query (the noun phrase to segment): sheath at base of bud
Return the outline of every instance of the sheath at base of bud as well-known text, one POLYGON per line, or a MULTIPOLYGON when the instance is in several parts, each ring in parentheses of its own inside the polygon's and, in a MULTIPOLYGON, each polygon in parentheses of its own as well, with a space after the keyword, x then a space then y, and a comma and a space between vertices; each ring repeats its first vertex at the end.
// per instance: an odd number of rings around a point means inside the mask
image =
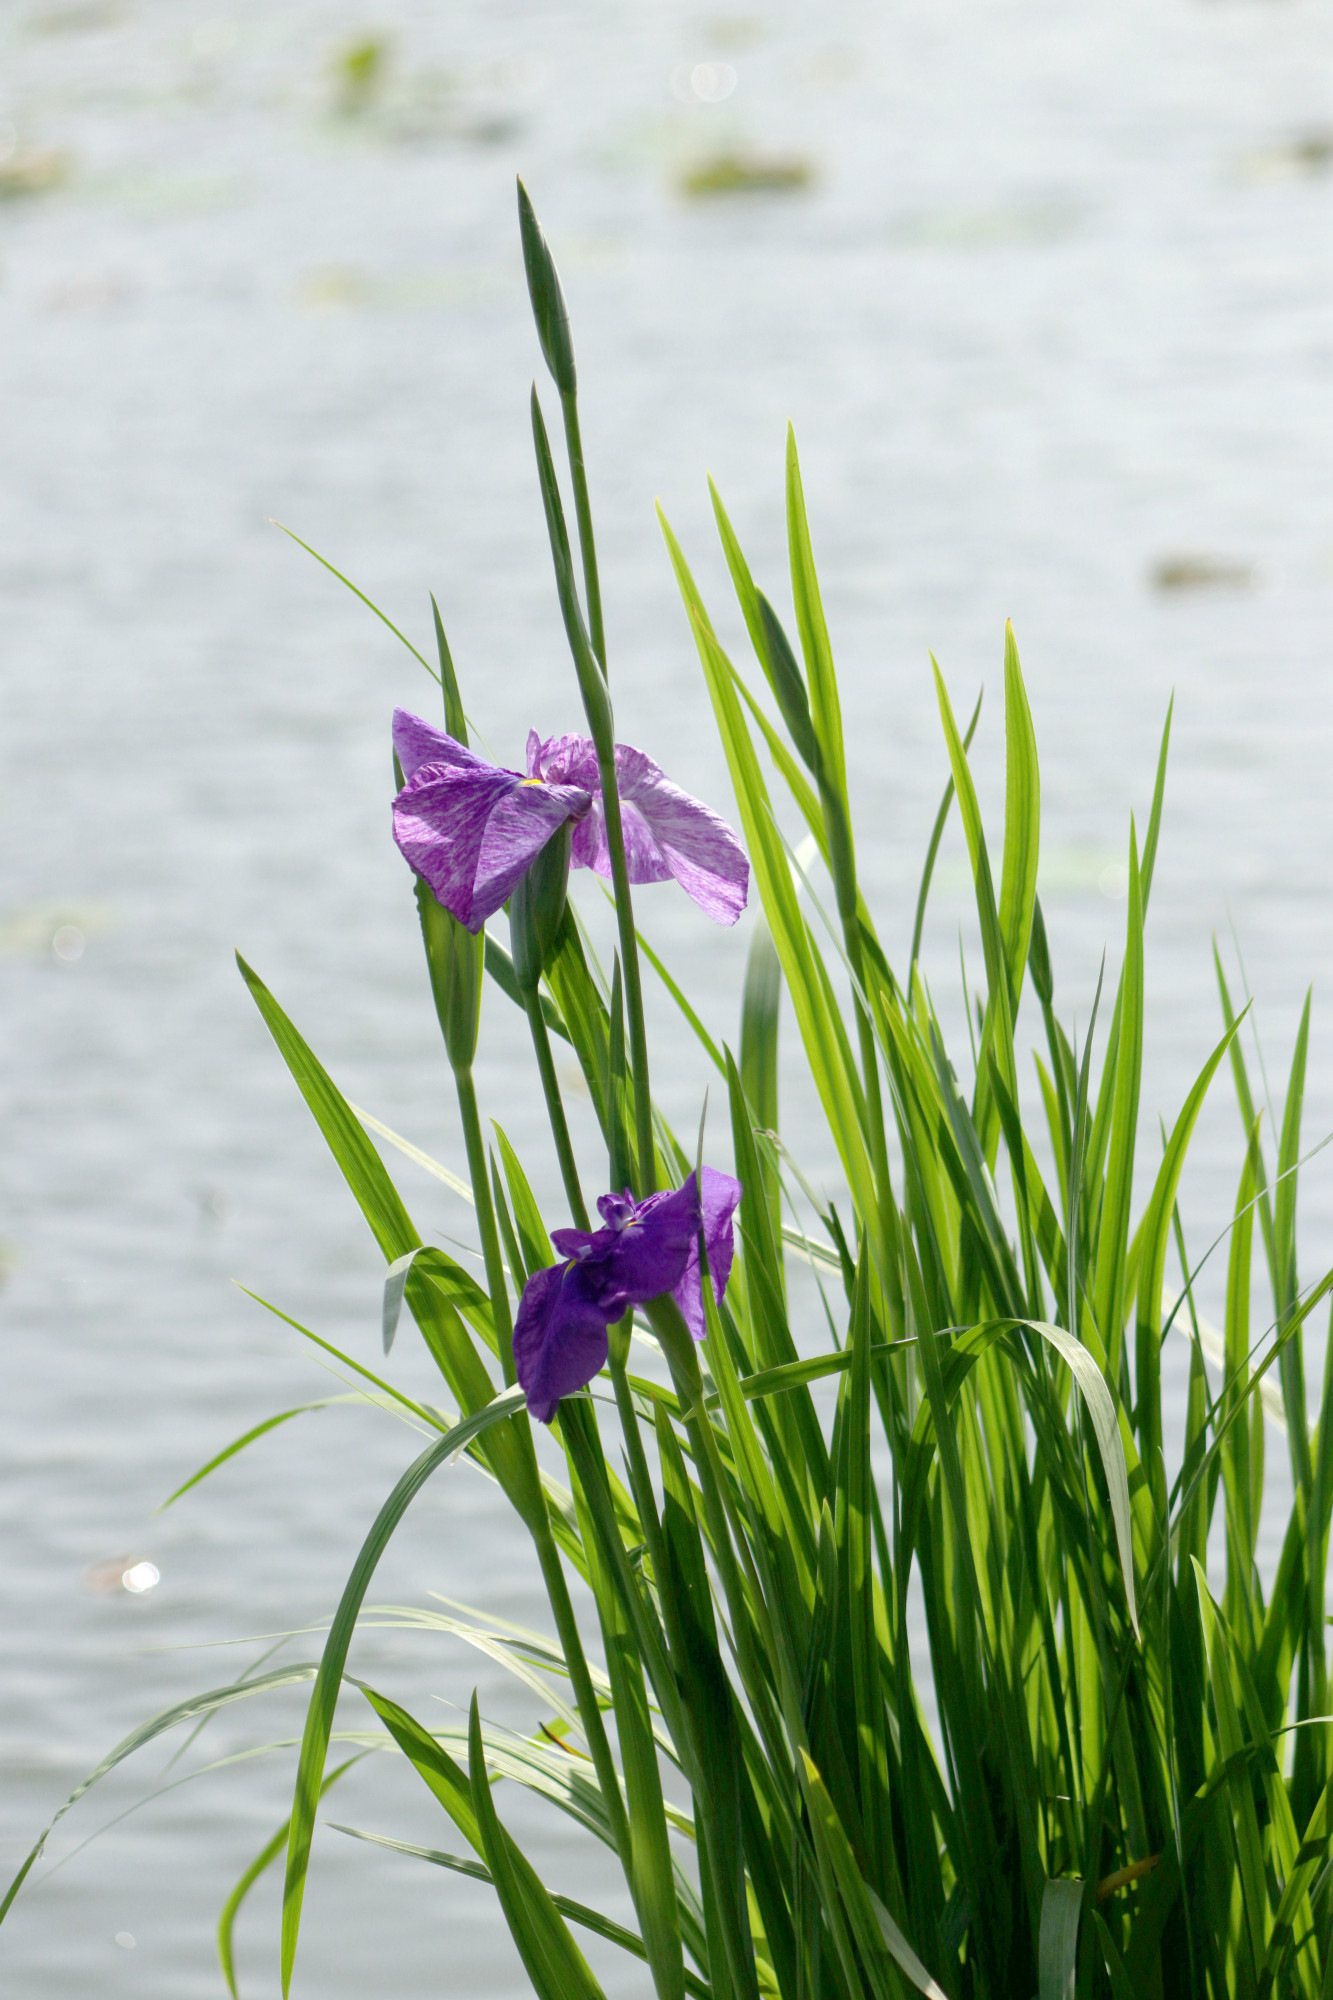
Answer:
POLYGON ((509 907, 511 949, 515 973, 521 990, 530 991, 537 987, 564 915, 574 822, 567 819, 541 850, 510 896, 509 907))
POLYGON ((455 1072, 470 1070, 478 1042, 485 941, 483 932, 473 935, 441 906, 423 877, 416 877, 415 890, 435 1005, 451 1066, 455 1072))

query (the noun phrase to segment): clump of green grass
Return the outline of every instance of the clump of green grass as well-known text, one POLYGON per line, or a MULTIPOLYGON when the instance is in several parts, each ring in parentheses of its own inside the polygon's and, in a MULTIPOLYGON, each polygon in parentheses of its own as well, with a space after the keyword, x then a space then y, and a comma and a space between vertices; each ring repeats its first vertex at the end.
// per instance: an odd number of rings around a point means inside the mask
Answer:
MULTIPOLYGON (((538 991, 522 987, 498 938, 469 948, 419 883, 422 930, 462 1116, 487 1283, 419 1236, 366 1129, 405 1144, 350 1106, 254 971, 244 977, 386 1260, 385 1347, 404 1299, 459 1414, 417 1403, 346 1355, 342 1363, 433 1435, 381 1507, 334 1614, 320 1659, 211 1691, 145 1724, 88 1781, 167 1728, 293 1680, 313 1680, 291 1814, 227 1901, 219 1941, 233 1994, 232 1925, 250 1882, 286 1852, 281 1971, 289 1989, 320 1798, 364 1754, 396 1750, 436 1799, 452 1850, 358 1834, 492 1884, 534 1990, 546 2000, 591 2000, 600 1990, 576 1939, 581 1927, 635 1955, 662 2000, 884 2000, 914 1991, 952 2000, 1327 1997, 1333 1992, 1332 1778, 1325 1593, 1333 1476, 1333 1343, 1317 1403, 1308 1403, 1302 1330, 1333 1284, 1299 1279, 1295 1227, 1309 1003, 1295 1045, 1275 1155, 1263 1134, 1220 962, 1220 1033, 1171 1127, 1151 1186, 1137 1184, 1145 940, 1166 774, 1168 719, 1143 841, 1130 826, 1124 958, 1079 1039, 1057 1008, 1037 881, 1041 780, 1014 634, 1004 639, 1005 820, 993 861, 961 728, 935 671, 949 777, 925 863, 909 960, 893 964, 858 884, 840 699, 792 440, 786 493, 794 640, 757 586, 717 494, 717 528, 763 684, 753 686, 725 653, 675 536, 662 526, 736 795, 760 902, 733 1050, 715 1045, 662 969, 716 1076, 743 1192, 732 1280, 698 1350, 662 1302, 612 1331, 609 1372, 558 1408, 559 1479, 540 1466, 508 1343, 517 1291, 554 1253, 522 1165, 502 1135, 485 1145, 472 1073, 483 957, 496 1005, 525 1004, 573 1210, 581 1205, 548 1038, 564 1037, 579 1062, 608 1154, 609 1187, 680 1184, 695 1159, 653 1103, 630 890, 617 882, 618 953, 606 979, 572 910, 565 913, 538 991), (348 1672, 349 1648, 379 1560, 416 1493, 463 1451, 499 1481, 534 1549, 551 1603, 550 1633, 423 1609, 413 1622, 477 1639, 537 1694, 546 1718, 532 1734, 422 1720, 348 1672), (1213 1333, 1166 1269, 1185 1241, 1176 1192, 1201 1105, 1219 1070, 1229 1071, 1241 1118, 1224 1325, 1213 1333), (917 965, 933 858, 955 807, 970 857, 986 969, 973 1046, 956 1064, 917 965), (503 1823, 504 1781, 534 1791, 620 1860, 636 1914, 633 1928, 547 1890, 503 1823), (843 1211, 810 1199, 778 1136, 777 1047, 782 992, 848 1188, 843 1211), (1270 1437, 1289 1457, 1294 1498, 1271 1590, 1255 1565, 1270 1437), (1188 1398, 1168 1480, 1160 1350, 1173 1327, 1190 1345, 1188 1398), (1035 1122, 1026 1110, 1016 1025, 1026 987, 1040 1016, 1035 1122), (779 807, 800 815, 831 886, 811 888, 779 830, 779 807), (924 1608, 930 1684, 919 1682, 911 1652, 914 1587, 924 1608), (818 1275, 823 1318, 797 1306, 793 1259, 818 1275), (579 1623, 568 1574, 589 1586, 596 1621, 579 1623), (1252 1312, 1255 1258, 1267 1273, 1272 1305, 1252 1312), (1280 1422, 1265 1432, 1264 1392, 1277 1384, 1280 1422), (362 1713, 334 1727, 343 1693, 362 1713)), ((547 247, 523 198, 524 243, 534 308, 566 428, 582 592, 539 402, 532 418, 560 603, 589 718, 611 699, 567 315, 547 247)), ((439 672, 454 733, 462 704, 437 615, 439 672)))

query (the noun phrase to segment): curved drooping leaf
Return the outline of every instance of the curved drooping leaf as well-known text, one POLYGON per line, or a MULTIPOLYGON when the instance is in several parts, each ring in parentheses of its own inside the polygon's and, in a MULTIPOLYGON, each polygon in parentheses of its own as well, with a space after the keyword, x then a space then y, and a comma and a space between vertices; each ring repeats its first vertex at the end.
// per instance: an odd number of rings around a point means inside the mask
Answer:
POLYGON ((172 1705, 137 1727, 117 1744, 67 1798, 37 1840, 0 1902, 0 1922, 4 1919, 27 1875, 40 1856, 53 1829, 80 1798, 120 1763, 162 1734, 184 1722, 195 1721, 235 1702, 314 1678, 319 1670, 313 1663, 302 1663, 271 1670, 250 1680, 240 1680, 172 1705))
POLYGON ((431 1445, 407 1469, 384 1504, 361 1549, 332 1622, 309 1705, 298 1768, 290 1827, 282 1927, 282 1979, 284 1998, 290 1989, 315 1812, 344 1665, 360 1608, 378 1562, 409 1505, 439 1466, 455 1457, 472 1440, 525 1407, 523 1392, 516 1386, 499 1395, 485 1409, 464 1420, 431 1445))

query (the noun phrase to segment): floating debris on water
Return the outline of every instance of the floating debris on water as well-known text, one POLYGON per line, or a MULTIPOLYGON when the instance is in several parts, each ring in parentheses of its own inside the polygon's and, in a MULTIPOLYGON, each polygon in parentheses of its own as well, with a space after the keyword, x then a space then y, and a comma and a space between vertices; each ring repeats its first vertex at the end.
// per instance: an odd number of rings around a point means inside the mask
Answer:
POLYGON ((299 306, 321 310, 375 310, 406 311, 469 305, 503 295, 512 283, 509 274, 494 266, 386 275, 373 274, 351 265, 333 265, 314 267, 300 277, 296 295, 299 306))
POLYGON ((951 249, 977 249, 1059 241, 1077 232, 1084 220, 1084 208, 1072 201, 1053 199, 985 209, 928 212, 904 218, 891 230, 895 240, 909 246, 951 249))
POLYGON ((30 15, 25 23, 28 32, 34 34, 76 34, 93 32, 118 25, 127 18, 129 10, 122 0, 79 0, 79 4, 59 5, 45 8, 30 15))
POLYGON ((454 140, 486 145, 508 141, 522 129, 522 122, 505 102, 494 102, 496 89, 503 100, 516 88, 525 92, 535 71, 532 65, 499 65, 473 79, 485 101, 477 102, 475 92, 465 93, 459 78, 436 67, 404 73, 391 59, 391 45, 387 37, 368 36, 343 46, 332 59, 333 118, 344 134, 396 144, 454 140))
POLYGON ((763 42, 769 34, 769 26, 759 15, 747 14, 714 18, 704 24, 707 39, 716 46, 732 50, 746 49, 763 42))
POLYGON ((80 193, 93 200, 102 201, 149 216, 175 217, 208 214, 227 208, 246 198, 248 184, 238 174, 184 171, 178 172, 132 169, 86 175, 80 182, 80 193))
POLYGON ((363 115, 381 93, 388 67, 389 43, 385 37, 369 36, 346 45, 336 53, 332 66, 339 114, 350 117, 363 115))
POLYGON ((1238 166, 1243 177, 1252 180, 1272 180, 1316 177, 1333 170, 1333 129, 1321 129, 1308 132, 1283 142, 1259 149, 1244 156, 1238 166))
POLYGON ((1248 561, 1199 553, 1181 553, 1160 558, 1151 571, 1152 588, 1160 592, 1180 592, 1194 590, 1247 590, 1254 587, 1258 579, 1257 567, 1248 561))
POLYGON ((813 185, 815 172, 811 162, 799 156, 765 156, 726 150, 681 171, 678 184, 681 193, 690 200, 739 194, 793 192, 813 185))
POLYGON ((66 184, 71 176, 73 163, 70 154, 55 148, 23 148, 14 143, 5 156, 4 136, 0 133, 0 200, 23 199, 49 192, 66 184))

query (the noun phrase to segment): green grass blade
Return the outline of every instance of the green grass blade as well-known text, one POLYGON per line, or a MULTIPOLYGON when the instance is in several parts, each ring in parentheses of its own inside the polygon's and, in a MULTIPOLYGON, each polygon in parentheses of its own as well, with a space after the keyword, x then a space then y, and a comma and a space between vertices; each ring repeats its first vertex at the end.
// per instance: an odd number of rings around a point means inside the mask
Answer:
POLYGON ((315 1812, 343 1669, 361 1605, 378 1562, 409 1505, 439 1466, 456 1456, 467 1443, 524 1407, 523 1391, 514 1387, 430 1445, 405 1472, 380 1510, 345 1586, 327 1638, 307 1714, 297 1774, 290 1831, 282 1923, 282 1991, 286 2000, 293 1970, 315 1812))
POLYGON ((394 1259, 421 1242, 381 1162, 354 1112, 264 984, 238 953, 237 965, 277 1045, 386 1258, 394 1259))
POLYGON ((538 1206, 518 1158, 502 1128, 493 1120, 493 1126, 499 1146, 525 1266, 530 1270, 543 1268, 555 1263, 557 1259, 538 1206))
MULTIPOLYGON (((1295 1225, 1300 1135, 1308 1043, 1311 994, 1307 991, 1295 1045, 1280 1139, 1274 1209, 1275 1236, 1279 1293, 1274 1305, 1282 1318, 1292 1310, 1299 1293, 1295 1225)), ((1286 1414, 1293 1479, 1308 1506, 1312 1474, 1308 1441, 1302 1343, 1293 1341, 1284 1349, 1280 1364, 1280 1377, 1286 1414)))
POLYGON ((615 1515, 613 1497, 588 1405, 564 1405, 560 1424, 576 1475, 585 1546, 591 1551, 590 1575, 602 1628, 629 1813, 631 1838, 630 1883, 658 1993, 667 2000, 684 1992, 681 1939, 660 1777, 645 1684, 647 1672, 673 1742, 685 1736, 676 1684, 655 1610, 635 1584, 615 1515))
POLYGON ((794 891, 788 862, 772 815, 766 787, 737 702, 730 664, 717 641, 677 541, 659 510, 659 518, 690 619, 723 741, 760 893, 791 996, 813 1074, 860 1213, 874 1217, 877 1208, 876 1193, 857 1104, 859 1088, 830 1013, 813 946, 794 891))
MULTIPOLYGON (((931 832, 917 898, 909 963, 913 968, 918 961, 930 886, 937 856, 955 794, 955 782, 951 774, 944 791, 931 832)), ((964 754, 969 749, 979 721, 984 694, 984 688, 979 694, 962 743, 964 754)))
POLYGON ((431 1407, 410 1397, 364 1367, 343 1351, 294 1319, 268 1300, 242 1286, 237 1286, 239 1290, 345 1367, 380 1391, 385 1403, 407 1412, 433 1430, 440 1431, 449 1427, 431 1407))
POLYGON ((367 607, 400 641, 436 682, 440 683, 440 675, 399 629, 363 592, 321 555, 281 522, 272 519, 272 523, 307 552, 367 607))
MULTIPOLYGON (((1250 1957, 1246 1986, 1253 1986, 1265 1959, 1270 1908, 1265 1878, 1263 1846, 1250 1776, 1246 1771, 1230 1782, 1233 1830, 1241 1881, 1241 1908, 1250 1957)), ((1232 1685, 1231 1664, 1225 1630, 1209 1593, 1201 1566, 1193 1563, 1205 1634, 1219 1748, 1223 1759, 1232 1760, 1246 1747, 1232 1685)))
MULTIPOLYGON (((290 1818, 275 1833, 242 1874, 225 1903, 219 1917, 217 1940, 219 1962, 232 2000, 239 2000, 234 1958, 234 1928, 239 1911, 250 1890, 279 1856, 287 1844, 290 1828, 290 1818)), ((321 1799, 345 1772, 358 1762, 367 1752, 359 1752, 336 1767, 324 1778, 320 1790, 321 1799)))
POLYGON ((1006 740, 1006 799, 1004 844, 998 921, 1007 956, 1015 1012, 1023 981, 1032 929, 1039 851, 1040 811, 1040 782, 1035 735, 1012 626, 1006 621, 1004 663, 1006 740))
POLYGON ((638 932, 638 944, 640 950, 651 966, 699 1041, 715 1068, 725 1075, 725 1062, 719 1049, 683 992, 663 962, 638 932))
POLYGON ((338 1404, 370 1401, 360 1391, 343 1395, 323 1398, 276 1414, 248 1430, 203 1465, 164 1500, 155 1511, 160 1513, 230 1459, 260 1437, 296 1416, 338 1404))
POLYGON ((811 712, 820 753, 821 782, 829 787, 845 818, 848 810, 842 720, 835 671, 811 544, 794 431, 789 423, 787 437, 786 474, 787 525, 793 601, 810 690, 811 712))
POLYGON ((1039 1940, 1039 2000, 1076 2000, 1077 1945, 1084 1890, 1082 1881, 1050 1878, 1045 1884, 1041 1909, 1039 1940))
POLYGON ((1139 1621, 1135 1580, 1129 1466, 1126 1450, 1125 1422, 1098 1363, 1086 1347, 1065 1329, 1046 1323, 1028 1320, 1024 1323, 1048 1342, 1070 1368, 1088 1409, 1108 1486, 1120 1565, 1125 1587, 1129 1619, 1138 1635, 1139 1621))
POLYGON ((1007 973, 1007 955, 1004 949, 989 858, 975 788, 941 671, 932 657, 935 688, 975 886, 989 992, 996 995, 1007 973))
POLYGON ((754 926, 746 964, 741 1011, 739 1072, 742 1086, 756 1126, 771 1131, 778 1130, 778 1030, 782 968, 770 931, 761 914, 754 926))
POLYGON ((40 1856, 53 1829, 78 1800, 120 1763, 167 1731, 183 1723, 196 1721, 245 1698, 315 1678, 318 1670, 313 1664, 301 1663, 276 1669, 248 1680, 240 1680, 170 1706, 134 1729, 113 1748, 72 1792, 35 1843, 0 1902, 0 1923, 5 1917, 30 1870, 40 1856))
POLYGON ((475 1206, 474 1197, 469 1184, 395 1131, 349 1100, 345 1100, 349 1108, 361 1124, 447 1186, 470 1206, 475 1206))
POLYGON ((1131 825, 1126 956, 1122 975, 1119 1032, 1115 1047, 1109 1150, 1093 1280, 1094 1312, 1113 1380, 1118 1379, 1124 1329, 1126 1268, 1143 1045, 1143 913, 1136 837, 1131 825))
POLYGON ((437 601, 433 593, 430 598, 444 704, 446 733, 468 748, 467 723, 457 680, 437 601))
MULTIPOLYGON (((389 1353, 413 1271, 429 1281, 429 1297, 436 1302, 445 1302, 451 1311, 462 1314, 495 1352, 496 1338, 492 1308, 488 1296, 465 1269, 439 1246, 420 1244, 391 1263, 386 1273, 382 1305, 382 1340, 384 1353, 389 1353)), ((469 1403, 468 1409, 480 1407, 489 1399, 491 1387, 488 1377, 479 1399, 469 1403)), ((483 1387, 480 1375, 475 1385, 480 1392, 483 1387)), ((416 1296, 422 1296, 418 1286, 416 1296)))
MULTIPOLYGON (((500 989, 521 1011, 525 1011, 525 1001, 514 970, 512 958, 506 947, 488 931, 485 935, 484 965, 486 973, 500 989)), ((571 1040, 570 1033, 558 1009, 545 994, 540 997, 543 1017, 548 1030, 567 1041, 571 1040)))
POLYGON ((1161 822, 1167 765, 1174 706, 1174 693, 1169 701, 1160 743, 1154 783, 1154 791, 1140 867, 1142 903, 1146 914, 1155 867, 1155 861, 1161 822))
POLYGON ((815 1831, 829 1858, 856 1947, 869 1976, 870 1994, 890 2000, 896 1983, 889 1966, 895 1966, 927 2000, 947 2000, 947 1994, 922 1963, 883 1904, 865 1882, 822 1777, 808 1756, 802 1752, 805 1791, 815 1831))
POLYGON ((1173 1128, 1140 1231, 1140 1255, 1136 1323, 1136 1380, 1141 1458, 1150 1466, 1156 1466, 1162 1447, 1159 1366, 1163 1283, 1168 1243, 1181 1172, 1205 1094, 1238 1029, 1239 1022, 1222 1036, 1192 1087, 1173 1128))
POLYGON ((485 1858, 507 1922, 539 2000, 605 2000, 602 1991, 538 1875, 499 1820, 492 1800, 475 1693, 470 1712, 469 1763, 473 1803, 485 1858))
MULTIPOLYGON (((359 1829, 328 1822, 332 1830, 403 1855, 422 1860, 493 1886, 493 1877, 484 1862, 423 1847, 359 1829)), ((603 1914, 562 1894, 552 1893, 551 1901, 561 1915, 642 1961, 647 1958, 641 1937, 603 1914)), ((685 1974, 686 1991, 697 2000, 711 2000, 712 1988, 702 1979, 687 1970, 685 1974)))
POLYGON ((715 519, 727 564, 755 653, 762 666, 766 666, 764 626, 758 600, 759 594, 716 485, 710 474, 707 482, 715 519))

